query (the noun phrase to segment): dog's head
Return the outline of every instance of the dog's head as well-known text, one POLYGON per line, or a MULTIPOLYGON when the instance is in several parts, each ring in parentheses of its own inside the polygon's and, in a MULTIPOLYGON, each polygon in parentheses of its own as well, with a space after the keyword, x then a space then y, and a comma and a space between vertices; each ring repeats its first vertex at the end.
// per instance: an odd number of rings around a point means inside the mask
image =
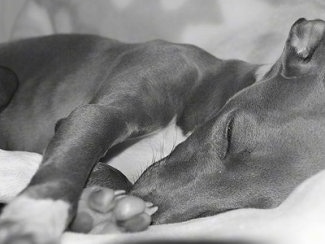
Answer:
POLYGON ((154 216, 154 223, 166 223, 186 220, 201 216, 212 215, 233 209, 249 207, 266 208, 276 206, 303 180, 325 167, 325 41, 324 37, 325 27, 325 22, 320 20, 308 21, 300 18, 292 27, 283 52, 280 58, 262 80, 239 92, 228 101, 218 114, 195 130, 187 140, 176 147, 170 156, 154 164, 145 171, 134 186, 133 193, 153 202, 160 208, 154 216))

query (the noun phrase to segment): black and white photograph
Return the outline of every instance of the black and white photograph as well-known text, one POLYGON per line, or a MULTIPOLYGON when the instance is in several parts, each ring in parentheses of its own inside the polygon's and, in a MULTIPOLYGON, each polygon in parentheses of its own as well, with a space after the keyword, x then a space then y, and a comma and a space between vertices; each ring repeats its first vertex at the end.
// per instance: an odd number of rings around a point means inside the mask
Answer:
POLYGON ((138 244, 161 243, 244 244, 325 244, 325 1, 317 0, 0 0, 0 244, 138 244))

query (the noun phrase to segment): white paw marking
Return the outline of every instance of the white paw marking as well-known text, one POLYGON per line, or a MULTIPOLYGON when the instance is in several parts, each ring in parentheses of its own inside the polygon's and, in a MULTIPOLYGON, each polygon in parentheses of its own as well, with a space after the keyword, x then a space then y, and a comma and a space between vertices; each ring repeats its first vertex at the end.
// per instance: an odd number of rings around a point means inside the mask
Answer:
POLYGON ((46 243, 54 240, 58 240, 66 227, 68 219, 68 212, 70 207, 68 203, 62 200, 42 199, 33 199, 25 196, 21 196, 12 201, 3 211, 0 219, 0 223, 10 222, 16 225, 13 229, 1 230, 1 239, 4 239, 17 236, 18 235, 31 234, 37 243, 46 243), (14 234, 9 232, 14 231, 14 234))

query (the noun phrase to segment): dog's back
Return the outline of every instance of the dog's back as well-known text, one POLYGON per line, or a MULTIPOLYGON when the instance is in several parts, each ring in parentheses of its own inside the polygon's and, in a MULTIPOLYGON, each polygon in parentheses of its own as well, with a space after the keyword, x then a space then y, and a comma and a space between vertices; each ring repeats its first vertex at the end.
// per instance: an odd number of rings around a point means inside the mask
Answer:
POLYGON ((0 64, 14 71, 18 78, 19 87, 5 110, 1 113, 0 126, 0 134, 6 134, 0 137, 7 139, 0 142, 0 148, 42 152, 49 139, 54 133, 54 128, 56 121, 67 116, 76 107, 89 102, 96 92, 108 71, 115 58, 126 50, 127 46, 113 40, 89 35, 59 35, 25 40, 2 45, 0 49, 0 64))

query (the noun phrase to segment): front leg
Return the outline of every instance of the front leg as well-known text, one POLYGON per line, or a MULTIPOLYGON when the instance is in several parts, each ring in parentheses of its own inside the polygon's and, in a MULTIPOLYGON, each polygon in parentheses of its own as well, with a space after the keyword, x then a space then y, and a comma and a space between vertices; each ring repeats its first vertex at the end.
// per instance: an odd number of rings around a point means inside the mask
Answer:
POLYGON ((89 174, 94 165, 106 152, 112 146, 128 138, 131 134, 135 134, 138 129, 135 125, 132 118, 114 107, 92 104, 79 107, 65 119, 60 122, 54 137, 49 144, 45 152, 41 166, 26 189, 4 209, 1 217, 0 228, 0 243, 5 244, 22 242, 25 243, 34 243, 41 244, 58 242, 61 234, 71 220, 75 212, 76 205, 89 174))

